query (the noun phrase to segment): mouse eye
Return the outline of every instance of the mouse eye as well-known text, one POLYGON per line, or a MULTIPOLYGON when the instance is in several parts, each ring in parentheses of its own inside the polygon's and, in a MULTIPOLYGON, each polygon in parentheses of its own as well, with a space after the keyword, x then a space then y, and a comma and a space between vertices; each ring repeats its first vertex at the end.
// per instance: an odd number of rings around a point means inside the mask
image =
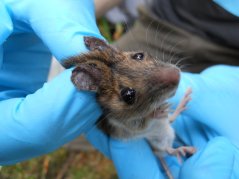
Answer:
POLYGON ((127 88, 129 87, 122 89, 121 92, 121 96, 122 98, 127 104, 132 105, 135 101, 135 97, 136 91, 132 88, 127 88))
POLYGON ((137 53, 133 55, 132 58, 136 60, 143 60, 144 56, 144 54, 142 53, 137 53))

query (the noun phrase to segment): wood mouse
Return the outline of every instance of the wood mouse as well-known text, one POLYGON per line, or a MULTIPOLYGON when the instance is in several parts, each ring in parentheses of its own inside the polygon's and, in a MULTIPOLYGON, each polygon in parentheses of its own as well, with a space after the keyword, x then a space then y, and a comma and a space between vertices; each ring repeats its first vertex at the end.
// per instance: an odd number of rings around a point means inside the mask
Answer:
POLYGON ((84 41, 86 46, 90 51, 86 53, 76 56, 70 58, 65 61, 64 67, 68 68, 74 66, 72 73, 71 79, 74 85, 80 90, 87 90, 96 92, 97 99, 104 113, 98 121, 98 127, 104 131, 109 136, 119 139, 125 139, 146 138, 156 155, 159 157, 168 178, 173 178, 167 167, 165 161, 161 158, 165 154, 175 155, 179 158, 188 154, 193 154, 196 148, 189 146, 184 146, 177 148, 172 147, 175 136, 174 131, 170 124, 176 118, 178 114, 184 110, 187 103, 190 99, 191 90, 188 90, 173 114, 169 116, 169 106, 167 99, 174 95, 179 83, 180 77, 180 69, 174 65, 160 61, 155 59, 147 53, 142 51, 136 52, 127 52, 116 49, 100 39, 93 37, 84 37, 84 41))

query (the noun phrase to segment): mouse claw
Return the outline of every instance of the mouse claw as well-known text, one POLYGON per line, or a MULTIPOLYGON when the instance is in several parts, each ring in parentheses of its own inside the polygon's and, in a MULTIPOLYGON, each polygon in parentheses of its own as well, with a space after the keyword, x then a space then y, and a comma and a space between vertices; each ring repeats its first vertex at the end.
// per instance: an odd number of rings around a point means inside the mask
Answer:
POLYGON ((177 116, 185 110, 187 109, 186 106, 188 103, 188 102, 192 100, 191 96, 192 92, 192 89, 190 88, 188 88, 184 95, 184 96, 178 105, 176 109, 173 114, 169 117, 169 121, 172 122, 177 118, 177 116))
POLYGON ((168 148, 166 151, 167 153, 171 155, 175 155, 177 158, 179 163, 182 164, 182 157, 186 157, 187 154, 192 155, 196 152, 196 148, 189 146, 182 146, 175 149, 173 148, 168 148))

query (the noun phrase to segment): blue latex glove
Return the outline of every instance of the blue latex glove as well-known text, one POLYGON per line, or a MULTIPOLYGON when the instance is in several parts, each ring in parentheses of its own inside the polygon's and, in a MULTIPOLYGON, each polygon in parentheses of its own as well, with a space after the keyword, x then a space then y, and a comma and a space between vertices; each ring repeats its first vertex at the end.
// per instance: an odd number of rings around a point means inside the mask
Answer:
POLYGON ((232 14, 236 16, 239 16, 239 7, 238 9, 239 5, 239 0, 213 0, 213 1, 228 11, 232 14))
POLYGON ((195 74, 183 73, 179 88, 172 102, 177 102, 185 92, 186 88, 192 87, 193 91, 192 96, 192 100, 188 105, 188 109, 175 121, 174 126, 178 137, 178 141, 180 144, 180 141, 185 144, 195 146, 199 151, 189 159, 182 165, 182 169, 175 170, 175 176, 179 175, 182 178, 239 178, 239 150, 238 152, 239 142, 238 128, 239 122, 239 115, 237 112, 239 104, 239 82, 239 67, 225 66, 222 65, 209 68, 200 74, 195 74))
POLYGON ((95 100, 94 94, 85 92, 78 92, 72 84, 70 80, 71 70, 67 70, 49 83, 44 84, 47 78, 51 57, 49 50, 61 61, 64 58, 81 52, 86 50, 83 41, 83 35, 92 35, 100 37, 98 29, 95 22, 93 1, 85 0, 78 1, 70 0, 45 0, 41 1, 27 0, 9 0, 4 1, 0 1, 0 11, 1 15, 0 28, 0 67, 0 165, 11 164, 52 151, 73 139, 93 126, 98 117, 102 114, 95 100))
MULTIPOLYGON (((174 145, 189 145, 197 147, 197 152, 191 157, 187 159, 180 165, 175 157, 167 156, 166 160, 172 173, 175 178, 191 179, 198 178, 210 179, 215 178, 219 179, 232 178, 239 178, 239 137, 238 133, 239 119, 238 109, 239 103, 239 67, 221 66, 216 66, 209 68, 200 74, 182 73, 181 81, 177 93, 171 101, 176 106, 182 98, 188 87, 191 87, 193 91, 192 96, 192 101, 188 104, 188 108, 183 114, 178 117, 173 125, 176 131, 177 137, 174 145)), ((162 169, 149 148, 144 141, 140 141, 118 142, 112 139, 109 141, 112 158, 120 178, 126 179, 135 178, 144 179, 148 178, 153 179, 166 178, 162 169)), ((88 138, 92 139, 89 133, 88 138)))

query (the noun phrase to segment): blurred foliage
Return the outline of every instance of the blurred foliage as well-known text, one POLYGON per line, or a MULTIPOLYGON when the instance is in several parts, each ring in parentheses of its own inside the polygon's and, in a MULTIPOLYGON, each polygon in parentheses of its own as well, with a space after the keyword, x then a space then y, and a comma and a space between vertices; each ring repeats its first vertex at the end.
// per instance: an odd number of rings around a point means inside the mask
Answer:
MULTIPOLYGON (((0 179, 116 179, 117 175, 115 170, 111 161, 105 158, 103 155, 96 151, 89 151, 85 152, 81 151, 77 152, 73 151, 69 151, 65 148, 62 148, 52 153, 44 156, 43 156, 24 162, 11 166, 5 166, 1 168, 0 175, 0 179)), ((117 24, 115 25, 108 22, 105 18, 100 18, 102 19, 97 20, 98 26, 102 34, 106 39, 110 43, 118 39, 123 34, 125 30, 123 24, 117 24)))
POLYGON ((98 20, 97 19, 98 26, 102 35, 104 36, 109 43, 111 43, 119 39, 123 34, 124 32, 125 34, 125 29, 126 29, 124 24, 121 23, 113 24, 108 21, 107 20, 107 19, 103 17, 104 18, 102 18, 98 20))
POLYGON ((117 175, 111 161, 105 158, 103 155, 96 151, 89 151, 85 152, 81 151, 77 152, 69 151, 65 148, 61 148, 53 153, 24 162, 17 164, 13 166, 5 166, 1 169, 0 174, 0 179, 117 179, 117 175))

